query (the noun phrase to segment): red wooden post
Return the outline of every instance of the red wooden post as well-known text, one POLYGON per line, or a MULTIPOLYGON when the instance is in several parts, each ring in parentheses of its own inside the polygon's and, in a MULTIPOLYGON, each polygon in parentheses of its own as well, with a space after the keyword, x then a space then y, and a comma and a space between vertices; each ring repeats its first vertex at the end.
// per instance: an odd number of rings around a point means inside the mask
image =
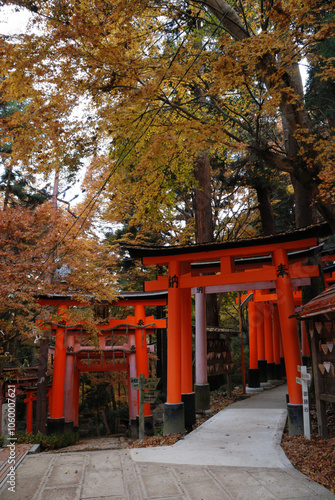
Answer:
POLYGON ((249 313, 249 368, 254 370, 257 369, 258 371, 257 341, 257 331, 256 304, 253 300, 248 303, 249 313))
POLYGON ((300 350, 296 320, 294 316, 295 312, 293 294, 289 272, 289 266, 286 249, 276 249, 273 253, 274 262, 277 272, 277 278, 276 282, 277 286, 278 306, 280 321, 285 362, 287 381, 289 396, 288 412, 289 416, 289 426, 290 434, 303 434, 302 401, 302 395, 301 386, 296 382, 296 378, 300 375, 296 366, 301 365, 301 359, 300 350))
POLYGON ((310 357, 310 350, 308 341, 307 334, 306 326, 304 321, 302 321, 301 324, 301 346, 302 356, 306 357, 310 357))
POLYGON ((296 366, 301 365, 300 348, 298 338, 298 333, 296 321, 294 317, 295 312, 293 296, 289 274, 288 260, 286 251, 282 249, 274 250, 274 262, 277 269, 277 284, 278 306, 282 336, 282 340, 284 353, 288 387, 290 400, 290 404, 302 404, 302 398, 301 387, 296 381, 296 377, 300 377, 296 366))
POLYGON ((50 414, 50 418, 57 419, 63 418, 64 387, 65 375, 66 354, 65 337, 65 328, 62 326, 56 328, 55 350, 54 363, 52 387, 52 396, 50 414))
POLYGON ((183 289, 181 292, 181 355, 182 359, 181 368, 181 390, 182 394, 193 393, 192 363, 192 318, 191 295, 191 289, 183 289))
POLYGON ((75 412, 74 403, 74 356, 69 352, 73 352, 75 343, 73 334, 67 334, 67 346, 70 350, 66 355, 65 377, 64 386, 64 414, 65 422, 71 422, 73 426, 75 412))
MULTIPOLYGON (((52 387, 52 392, 50 413, 50 417, 48 420, 48 429, 50 433, 55 432, 63 432, 64 428, 64 386, 65 378, 66 356, 65 333, 65 325, 60 325, 56 327, 55 351, 52 387)), ((65 304, 58 307, 58 312, 61 317, 63 311, 69 307, 65 304)))
POLYGON ((279 316, 277 304, 273 304, 273 351, 274 355, 275 373, 275 377, 277 381, 282 379, 281 367, 280 354, 280 331, 279 316))
POLYGON ((267 363, 265 355, 265 350, 264 327, 264 302, 257 302, 256 305, 257 329, 257 348, 258 364, 260 380, 261 384, 267 382, 267 363))
POLYGON ((128 371, 129 375, 128 380, 128 395, 129 415, 130 423, 134 425, 135 427, 136 421, 136 417, 139 413, 138 398, 138 391, 131 387, 130 378, 137 378, 136 364, 135 343, 135 333, 131 332, 129 334, 129 342, 130 348, 134 347, 134 352, 129 354, 129 367, 128 371))
POLYGON ((257 323, 256 304, 254 300, 252 300, 248 303, 249 317, 249 362, 248 383, 247 392, 259 392, 263 390, 260 386, 260 377, 258 365, 257 344, 257 323))
POLYGON ((167 369, 168 373, 167 396, 167 402, 172 404, 181 402, 181 300, 180 277, 180 262, 173 260, 169 264, 169 278, 168 301, 168 352, 167 369))
POLYGON ((26 412, 26 430, 27 434, 31 434, 33 431, 33 400, 35 399, 36 401, 36 397, 34 398, 32 393, 29 393, 25 399, 24 400, 25 403, 27 403, 26 412))
POLYGON ((167 358, 167 401, 165 405, 164 422, 164 435, 183 432, 185 427, 184 416, 184 405, 181 399, 181 295, 180 282, 181 266, 178 260, 174 259, 169 262, 168 313, 168 335, 167 358))
POLYGON ((184 404, 185 426, 186 428, 190 428, 196 423, 195 402, 195 394, 193 390, 192 363, 192 314, 191 289, 182 289, 181 292, 181 367, 181 386, 182 400, 184 404))
POLYGON ((79 424, 79 402, 80 382, 80 373, 78 369, 74 370, 73 383, 73 396, 74 416, 74 427, 78 428, 79 424))
POLYGON ((271 305, 268 303, 264 303, 264 332, 265 354, 265 358, 267 362, 267 376, 268 380, 274 380, 275 376, 274 371, 273 343, 272 334, 272 324, 271 305))
MULTIPOLYGON (((145 378, 148 378, 149 373, 148 364, 147 346, 146 335, 146 330, 140 327, 135 329, 136 360, 136 364, 137 376, 143 374, 145 378)), ((135 304, 135 324, 139 326, 145 324, 146 317, 145 316, 145 306, 142 304, 135 304)), ((144 403, 144 415, 147 416, 151 415, 151 410, 150 403, 144 403)))

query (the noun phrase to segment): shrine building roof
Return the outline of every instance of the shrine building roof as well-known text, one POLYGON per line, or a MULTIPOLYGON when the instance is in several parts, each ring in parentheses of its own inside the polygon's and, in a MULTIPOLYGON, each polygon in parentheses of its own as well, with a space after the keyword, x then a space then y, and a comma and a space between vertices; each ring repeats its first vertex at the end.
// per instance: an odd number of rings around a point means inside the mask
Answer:
POLYGON ((303 319, 309 317, 331 313, 335 313, 335 285, 332 285, 321 293, 302 306, 302 310, 299 314, 299 318, 303 319))

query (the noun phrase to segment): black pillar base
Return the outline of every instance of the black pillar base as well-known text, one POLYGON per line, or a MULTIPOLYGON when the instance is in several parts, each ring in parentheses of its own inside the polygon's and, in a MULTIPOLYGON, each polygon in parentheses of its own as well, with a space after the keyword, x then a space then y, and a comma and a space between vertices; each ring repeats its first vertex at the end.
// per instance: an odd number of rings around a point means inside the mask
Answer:
MULTIPOLYGON (((145 416, 144 419, 144 435, 147 436, 153 436, 154 434, 154 423, 153 416, 151 415, 149 416, 145 416)), ((136 417, 137 433, 137 438, 139 434, 139 416, 136 417)))
POLYGON ((163 435, 166 436, 166 435, 184 433, 185 431, 184 403, 179 403, 174 404, 170 403, 165 403, 164 408, 164 420, 163 435))
POLYGON ((195 400, 195 394, 194 392, 192 393, 188 393, 182 394, 182 401, 184 404, 184 406, 185 428, 189 431, 196 422, 195 400))
POLYGON ((260 379, 260 383, 264 383, 267 382, 267 361, 265 360, 258 360, 258 366, 260 379))
POLYGON ((259 369, 253 369, 249 368, 248 375, 248 387, 251 388, 260 388, 260 378, 259 369))
POLYGON ((302 365, 307 367, 311 366, 311 360, 310 356, 306 355, 302 355, 302 365))
POLYGON ((129 428, 129 437, 133 439, 138 439, 138 433, 139 435, 138 428, 138 423, 137 419, 130 419, 129 428))
POLYGON ((282 378, 286 378, 286 374, 285 361, 284 357, 282 357, 280 358, 280 362, 282 369, 282 378))
POLYGON ((196 411, 202 411, 209 410, 210 408, 210 385, 208 384, 199 385, 195 384, 194 388, 195 392, 195 405, 196 411))
POLYGON ((49 417, 47 421, 47 435, 56 434, 62 434, 64 433, 65 421, 64 417, 56 419, 52 418, 49 417))
POLYGON ((65 421, 64 424, 64 432, 74 432, 74 422, 72 421, 65 421))
POLYGON ((282 380, 282 368, 281 364, 275 364, 275 379, 278 380, 282 380))
POLYGON ((270 380, 274 380, 276 378, 275 375, 275 363, 267 363, 267 379, 270 380))
POLYGON ((145 416, 144 423, 144 431, 146 436, 153 436, 154 434, 154 423, 153 416, 151 415, 149 416, 145 416))
POLYGON ((290 436, 300 435, 304 435, 303 414, 303 406, 299 404, 295 404, 287 403, 288 417, 288 427, 290 436))

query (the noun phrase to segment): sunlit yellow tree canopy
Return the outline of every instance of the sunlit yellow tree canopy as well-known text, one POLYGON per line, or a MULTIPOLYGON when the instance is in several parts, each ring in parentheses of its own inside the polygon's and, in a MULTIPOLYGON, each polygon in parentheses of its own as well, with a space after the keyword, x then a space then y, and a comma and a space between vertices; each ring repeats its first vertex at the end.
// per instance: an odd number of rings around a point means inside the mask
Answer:
POLYGON ((77 172, 84 157, 92 158, 87 177, 87 210, 95 208, 110 221, 144 226, 149 231, 161 233, 164 226, 176 234, 180 229, 176 223, 176 206, 181 199, 185 208, 188 196, 200 183, 193 171, 200 155, 209 155, 211 166, 214 158, 224 179, 230 176, 232 166, 240 162, 248 173, 257 165, 290 178, 294 187, 297 225, 306 225, 312 222, 312 212, 316 210, 335 229, 334 180, 334 143, 333 122, 326 116, 315 121, 306 102, 299 67, 301 63, 316 66, 320 82, 334 80, 334 57, 324 57, 317 45, 332 37, 335 25, 333 1, 231 1, 215 0, 175 2, 95 0, 71 1, 19 0, 2 2, 31 11, 31 28, 25 35, 1 37, 2 67, 1 100, 24 102, 23 108, 1 121, 2 139, 14 145, 6 161, 13 164, 24 164, 26 169, 47 173, 55 169, 77 172), (99 197, 102 191, 107 194, 101 202, 99 197))

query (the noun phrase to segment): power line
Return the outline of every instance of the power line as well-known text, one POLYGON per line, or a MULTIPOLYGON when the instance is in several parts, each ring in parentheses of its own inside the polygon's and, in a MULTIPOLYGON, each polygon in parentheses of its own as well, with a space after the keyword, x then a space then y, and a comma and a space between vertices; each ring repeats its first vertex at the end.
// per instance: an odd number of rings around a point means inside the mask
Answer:
MULTIPOLYGON (((42 270, 59 246, 67 237, 74 227, 80 222, 80 225, 76 233, 72 238, 73 243, 79 235, 87 219, 98 201, 99 197, 115 172, 123 163, 152 125, 165 104, 161 104, 157 109, 140 135, 129 147, 129 142, 125 145, 118 158, 114 166, 102 183, 100 187, 87 203, 75 220, 66 231, 62 237, 58 241, 50 250, 41 266, 37 269, 37 273, 42 270)), ((215 27, 215 28, 206 41, 201 47, 178 81, 174 88, 168 95, 167 99, 169 99, 174 91, 179 86, 198 59, 203 51, 210 42, 221 27, 223 21, 229 12, 229 10, 215 27)), ((177 48, 164 74, 161 78, 157 86, 157 93, 168 72, 181 50, 183 46, 189 38, 193 28, 190 26, 184 38, 177 48)), ((139 121, 132 133, 133 136, 139 125, 139 121)), ((150 108, 148 103, 143 114, 150 108)), ((200 10, 196 16, 199 16, 200 10)))

